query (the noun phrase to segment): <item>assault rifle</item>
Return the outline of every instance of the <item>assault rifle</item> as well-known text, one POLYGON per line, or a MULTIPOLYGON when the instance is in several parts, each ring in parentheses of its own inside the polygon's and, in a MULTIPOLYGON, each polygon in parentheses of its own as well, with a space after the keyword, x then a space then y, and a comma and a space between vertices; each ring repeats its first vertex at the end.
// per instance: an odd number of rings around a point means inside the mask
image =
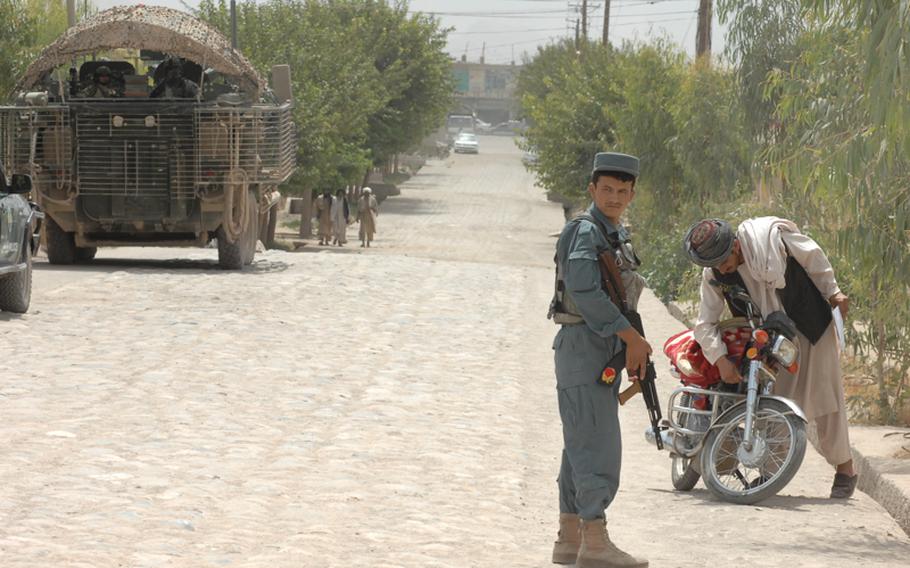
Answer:
MULTIPOLYGON (((645 336, 642 319, 637 311, 630 310, 626 301, 626 294, 614 252, 609 249, 599 254, 598 259, 604 286, 614 304, 618 307, 635 330, 643 337, 645 336)), ((663 444, 659 424, 662 418, 662 414, 655 384, 656 372, 652 361, 648 358, 644 377, 639 377, 633 381, 632 385, 619 394, 619 402, 623 405, 637 393, 642 393, 658 449, 663 449, 663 444)))

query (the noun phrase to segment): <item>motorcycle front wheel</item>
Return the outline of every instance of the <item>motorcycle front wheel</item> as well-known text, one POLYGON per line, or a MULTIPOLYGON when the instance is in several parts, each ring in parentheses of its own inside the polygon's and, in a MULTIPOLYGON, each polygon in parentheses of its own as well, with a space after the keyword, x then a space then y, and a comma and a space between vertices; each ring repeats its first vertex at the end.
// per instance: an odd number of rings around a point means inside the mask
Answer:
POLYGON ((793 477, 801 465, 806 449, 806 424, 788 405, 778 400, 765 398, 759 400, 756 409, 752 449, 746 449, 742 444, 746 413, 745 405, 740 406, 720 424, 715 425, 708 434, 701 452, 701 474, 706 487, 721 500, 739 504, 752 504, 777 494, 793 477))

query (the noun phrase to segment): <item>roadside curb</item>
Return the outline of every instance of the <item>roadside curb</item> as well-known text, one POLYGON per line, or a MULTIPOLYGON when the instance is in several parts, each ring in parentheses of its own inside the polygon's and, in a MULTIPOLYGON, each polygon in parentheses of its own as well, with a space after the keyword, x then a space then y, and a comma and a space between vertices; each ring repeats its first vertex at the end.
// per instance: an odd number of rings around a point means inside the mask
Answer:
MULTIPOLYGON (((908 536, 910 536, 910 491, 898 485, 888 474, 889 459, 867 456, 857 448, 856 443, 850 443, 855 466, 860 477, 858 481, 857 489, 868 495, 886 510, 908 536)), ((692 322, 687 321, 682 309, 673 302, 667 302, 665 306, 669 314, 688 327, 692 327, 692 322)), ((811 424, 807 432, 809 440, 818 452, 816 429, 811 424)), ((856 428, 851 424, 851 429, 856 428)))
POLYGON ((854 459, 854 463, 860 476, 857 488, 867 494, 888 511, 905 533, 910 537, 910 494, 903 490, 892 480, 887 477, 874 463, 874 458, 867 458, 853 444, 851 447, 854 459))

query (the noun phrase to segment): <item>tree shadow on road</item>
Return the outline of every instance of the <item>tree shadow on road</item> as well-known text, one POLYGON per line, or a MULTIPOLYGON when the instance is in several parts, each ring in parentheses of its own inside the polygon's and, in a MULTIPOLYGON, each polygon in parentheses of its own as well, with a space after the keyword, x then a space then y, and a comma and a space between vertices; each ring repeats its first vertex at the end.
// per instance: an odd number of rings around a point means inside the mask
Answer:
MULTIPOLYGON (((443 212, 432 207, 427 199, 408 197, 395 197, 394 199, 386 202, 382 209, 382 213, 386 214, 411 215, 420 215, 422 216, 439 214, 443 212)), ((380 214, 380 223, 382 217, 380 214)))
POLYGON ((296 253, 318 253, 341 254, 358 254, 368 250, 356 243, 352 244, 349 242, 348 244, 342 247, 321 245, 311 245, 301 246, 291 252, 296 253))
POLYGON ((288 269, 289 265, 285 262, 267 259, 254 260, 252 264, 240 270, 225 270, 220 267, 216 260, 202 259, 142 259, 120 258, 97 258, 91 261, 72 265, 54 265, 47 263, 36 263, 32 265, 35 270, 53 272, 93 272, 108 273, 117 270, 122 270, 128 272, 160 272, 211 273, 253 275, 282 272, 288 269))

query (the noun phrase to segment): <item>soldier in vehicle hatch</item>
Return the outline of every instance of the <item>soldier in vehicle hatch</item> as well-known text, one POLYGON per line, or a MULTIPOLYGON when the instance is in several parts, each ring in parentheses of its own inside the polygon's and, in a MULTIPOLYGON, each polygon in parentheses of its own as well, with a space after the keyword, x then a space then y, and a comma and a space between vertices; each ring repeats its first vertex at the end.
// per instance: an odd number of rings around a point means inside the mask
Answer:
POLYGON ((82 98, 111 98, 120 97, 121 94, 113 82, 110 68, 105 65, 101 65, 95 70, 92 77, 92 82, 81 90, 77 95, 82 98))
POLYGON ((172 57, 167 59, 161 64, 164 70, 164 79, 162 79, 150 94, 150 98, 196 98, 198 94, 198 85, 194 82, 188 79, 183 76, 183 65, 179 58, 172 57))

